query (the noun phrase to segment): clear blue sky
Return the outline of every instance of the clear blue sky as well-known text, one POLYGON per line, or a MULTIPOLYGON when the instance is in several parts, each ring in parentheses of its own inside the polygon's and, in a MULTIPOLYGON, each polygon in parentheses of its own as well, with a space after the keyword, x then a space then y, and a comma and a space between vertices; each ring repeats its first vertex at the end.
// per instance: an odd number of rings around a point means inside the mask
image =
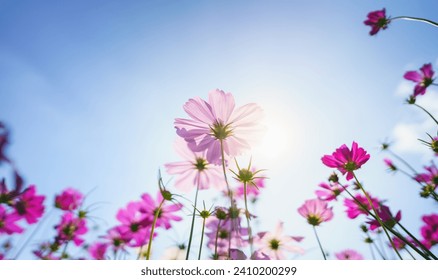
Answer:
MULTIPOLYGON (((105 202, 95 213, 106 221, 101 230, 113 224, 116 211, 145 192, 155 193, 157 170, 167 162, 179 160, 172 147, 175 136, 173 118, 186 116, 182 108, 185 101, 194 96, 207 97, 208 91, 217 88, 233 93, 237 104, 258 103, 265 109, 270 149, 259 149, 253 157, 258 167, 268 169, 269 183, 259 203, 260 230, 271 230, 278 220, 284 220, 288 234, 307 236, 303 246, 310 251, 303 258, 320 258, 311 229, 296 211, 304 200, 312 197, 318 184, 332 172, 321 164, 320 158, 344 143, 358 142, 371 153, 371 161, 358 173, 370 192, 389 201, 389 205, 402 210, 407 225, 417 234, 421 213, 431 213, 437 207, 417 197, 416 185, 400 177, 387 175, 377 148, 380 141, 392 137, 395 125, 407 120, 423 120, 421 114, 403 104, 403 97, 396 94, 405 71, 416 69, 428 61, 437 66, 438 29, 426 24, 398 21, 374 38, 368 35, 369 29, 363 23, 368 12, 386 7, 389 16, 410 15, 437 20, 438 1, 108 1, 24 1, 0 1, 0 117, 12 130, 12 145, 7 150, 29 183, 34 183, 50 199, 63 188, 71 186, 86 192, 96 188, 88 198, 89 202, 105 202)), ((332 252, 347 248, 357 248, 369 258, 369 252, 362 244, 356 221, 347 221, 340 201, 335 207, 335 220, 320 228, 320 236, 327 250, 332 252)), ((407 157, 420 167, 423 157, 410 153, 407 157)), ((187 233, 187 223, 180 227, 180 237, 187 233)), ((161 236, 163 244, 171 242, 164 232, 161 236)))

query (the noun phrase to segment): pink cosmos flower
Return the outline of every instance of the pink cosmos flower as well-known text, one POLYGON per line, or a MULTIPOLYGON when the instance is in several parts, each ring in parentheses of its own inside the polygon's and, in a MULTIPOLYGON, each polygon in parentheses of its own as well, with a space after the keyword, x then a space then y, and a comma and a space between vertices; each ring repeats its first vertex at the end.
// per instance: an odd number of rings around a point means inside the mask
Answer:
MULTIPOLYGON (((350 219, 354 219, 361 214, 368 215, 368 212, 365 210, 371 211, 372 209, 371 205, 370 204, 365 196, 360 194, 356 194, 355 196, 356 200, 345 198, 344 200, 344 204, 347 208, 346 211, 347 215, 350 219), (359 201, 360 203, 359 205, 355 200, 359 201)), ((373 205, 375 209, 379 209, 379 200, 370 196, 373 205)))
POLYGON ((387 158, 386 157, 383 161, 390 171, 397 171, 397 167, 393 164, 392 160, 391 160, 387 158))
MULTIPOLYGON (((316 190, 315 193, 318 198, 322 200, 328 201, 337 200, 337 198, 345 189, 338 183, 332 183, 328 184, 323 182, 318 185, 320 187, 324 189, 325 190, 316 190)), ((347 187, 346 185, 345 188, 347 187)))
POLYGON ((367 18, 368 19, 364 21, 364 24, 369 26, 371 27, 371 31, 369 33, 370 35, 374 35, 378 33, 381 29, 386 29, 389 23, 390 23, 390 19, 386 17, 386 9, 381 9, 383 10, 379 10, 368 13, 367 18))
POLYGON ((73 241, 76 246, 80 246, 84 241, 81 237, 82 235, 86 234, 88 230, 86 224, 86 219, 75 216, 72 212, 66 212, 61 216, 61 221, 55 228, 58 232, 58 241, 63 242, 73 241))
POLYGON ((116 218, 122 224, 116 228, 121 233, 122 237, 121 238, 125 240, 130 240, 128 245, 132 247, 136 247, 144 245, 148 241, 152 223, 151 217, 147 215, 142 212, 141 209, 144 203, 140 202, 128 202, 126 209, 120 209, 117 213, 116 218))
MULTIPOLYGON (((264 177, 260 177, 253 180, 256 187, 253 185, 247 185, 246 189, 248 198, 253 201, 258 197, 260 193, 260 189, 265 187, 265 179, 264 177)), ((239 198, 243 198, 244 196, 244 184, 242 183, 237 187, 235 192, 235 196, 239 198)))
POLYGON ((353 141, 351 151, 345 144, 340 147, 331 155, 326 155, 322 157, 322 162, 327 166, 332 168, 336 168, 343 174, 347 173, 347 180, 351 180, 354 176, 353 171, 358 169, 369 160, 370 156, 363 148, 358 147, 357 143, 353 141))
POLYGON ((206 221, 206 235, 208 239, 207 245, 214 253, 216 245, 217 245, 218 258, 222 260, 221 256, 228 257, 228 249, 239 248, 245 247, 250 243, 246 239, 248 233, 247 228, 240 227, 240 223, 241 219, 239 218, 232 220, 228 218, 224 220, 220 220, 213 216, 210 216, 206 221))
POLYGON ((335 254, 336 258, 339 260, 362 260, 364 259, 362 255, 356 251, 354 250, 349 249, 336 253, 335 254))
POLYGON ((92 258, 96 260, 104 260, 105 258, 106 252, 109 245, 110 244, 106 243, 97 242, 90 246, 88 250, 92 258))
POLYGON ((131 240, 132 239, 131 235, 127 234, 126 235, 126 231, 123 227, 119 226, 117 226, 108 230, 106 235, 103 238, 107 240, 109 245, 111 245, 112 249, 113 252, 117 252, 120 250, 124 250, 127 245, 131 240))
POLYGON ((81 204, 84 197, 82 193, 77 190, 73 188, 66 188, 61 194, 56 196, 55 201, 55 207, 56 207, 62 210, 71 211, 76 210, 81 204))
POLYGON ((223 143, 223 149, 225 154, 231 157, 237 156, 250 147, 249 143, 255 138, 255 133, 261 130, 259 122, 262 116, 262 111, 260 107, 252 103, 236 108, 234 98, 231 93, 226 93, 221 90, 214 90, 209 93, 209 101, 205 101, 198 97, 191 99, 184 105, 184 109, 191 119, 183 119, 179 118, 175 120, 175 127, 177 130, 177 134, 187 141, 191 150, 197 152, 206 150, 206 158, 209 163, 219 164, 221 157, 221 140, 223 143))
POLYGON ((271 259, 279 260, 280 259, 285 259, 285 252, 299 253, 301 254, 305 252, 302 248, 289 244, 295 242, 299 242, 304 238, 300 237, 296 237, 288 236, 283 234, 283 222, 279 222, 276 227, 275 232, 264 232, 258 233, 253 242, 259 246, 259 251, 267 256, 271 259))
MULTIPOLYGON (((403 249, 404 247, 405 249, 406 244, 403 240, 395 236, 392 239, 394 246, 399 250, 403 249)), ((392 244, 389 242, 388 241, 388 246, 392 248, 392 244)))
POLYGON ((329 221, 333 218, 333 214, 332 207, 328 208, 327 202, 319 199, 311 199, 306 201, 302 206, 297 209, 300 215, 307 219, 308 223, 314 226, 318 226, 323 222, 329 221))
POLYGON ((421 234, 423 238, 422 242, 425 247, 429 249, 433 246, 438 243, 438 215, 436 214, 433 214, 429 215, 424 215, 422 218, 425 224, 421 229, 421 234))
MULTIPOLYGON (((165 202, 159 211, 158 217, 156 223, 156 227, 163 227, 166 229, 170 229, 171 227, 170 221, 181 221, 182 219, 181 217, 174 215, 174 212, 178 212, 183 206, 182 204, 178 203, 173 203, 169 205, 165 205, 165 202)), ((153 221, 156 212, 158 211, 160 203, 164 200, 160 190, 157 194, 157 199, 155 200, 148 194, 143 194, 141 198, 142 198, 141 206, 140 211, 145 214, 145 215, 149 220, 153 221)))
POLYGON ((427 87, 429 87, 434 81, 434 77, 433 79, 434 72, 432 68, 432 63, 427 63, 429 64, 424 64, 420 69, 420 71, 409 71, 405 73, 404 78, 413 82, 417 83, 414 89, 414 93, 413 96, 415 97, 419 95, 424 95, 426 91, 427 87))
POLYGON ((435 190, 438 185, 438 169, 434 162, 429 166, 425 166, 424 168, 426 171, 425 173, 421 173, 416 175, 415 178, 416 181, 420 183, 424 183, 433 187, 434 187, 435 190))
POLYGON ((20 216, 15 213, 7 213, 5 208, 1 205, 0 206, 0 237, 4 232, 8 235, 10 235, 16 233, 22 233, 24 230, 15 223, 21 219, 20 216))
POLYGON ((221 168, 216 165, 210 164, 206 157, 206 151, 198 152, 194 152, 189 149, 187 143, 182 138, 178 138, 175 144, 175 148, 178 153, 185 161, 171 163, 165 164, 167 172, 172 175, 179 175, 174 185, 176 188, 187 193, 199 184, 199 189, 207 189, 213 186, 220 190, 224 188, 225 184, 221 168))
POLYGON ((17 214, 25 218, 28 224, 33 224, 37 222, 40 217, 42 217, 45 208, 43 204, 44 200, 45 200, 45 196, 41 195, 36 195, 36 188, 33 184, 23 192, 23 193, 15 203, 14 207, 17 214))
MULTIPOLYGON (((386 225, 391 228, 395 226, 397 222, 401 221, 401 211, 398 211, 395 217, 392 214, 389 208, 390 207, 384 206, 386 205, 381 205, 377 210, 377 214, 380 218, 382 222, 386 225)), ((374 230, 382 226, 380 224, 377 220, 373 219, 372 220, 367 222, 370 226, 370 230, 374 230)))

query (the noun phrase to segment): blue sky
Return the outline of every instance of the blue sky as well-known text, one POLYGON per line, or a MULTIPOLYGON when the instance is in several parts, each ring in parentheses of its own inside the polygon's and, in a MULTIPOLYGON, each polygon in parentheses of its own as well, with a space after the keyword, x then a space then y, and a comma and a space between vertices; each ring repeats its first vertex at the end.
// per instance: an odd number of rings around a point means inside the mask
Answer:
MULTIPOLYGON (((206 98, 209 91, 216 88, 233 93, 237 104, 256 102, 265 110, 267 133, 264 148, 255 149, 253 157, 258 167, 268 169, 268 186, 259 203, 260 230, 270 230, 278 220, 283 220, 289 234, 306 236, 303 246, 310 251, 303 258, 320 258, 311 229, 296 211, 304 200, 312 197, 318 184, 332 172, 321 164, 319 159, 344 143, 348 145, 354 140, 370 152, 371 160, 358 174, 370 192, 388 200, 391 207, 403 210, 405 223, 417 234, 421 215, 435 210, 436 206, 417 197, 416 185, 400 177, 387 174, 377 147, 383 139, 402 138, 409 133, 399 132, 399 128, 420 123, 425 130, 431 129, 422 113, 402 104, 410 85, 403 84, 402 77, 405 71, 417 69, 429 61, 437 66, 437 29, 423 23, 396 21, 375 37, 368 36, 369 28, 362 24, 368 12, 386 7, 389 16, 410 15, 437 20, 438 3, 434 1, 218 1, 95 1, 0 1, 0 119, 12 129, 12 144, 7 151, 30 184, 34 183, 50 199, 63 188, 71 186, 86 192, 95 189, 86 200, 93 202, 104 202, 95 213, 108 223, 99 222, 102 231, 113 224, 116 210, 145 192, 155 193, 157 172, 167 162, 180 160, 171 147, 176 136, 173 124, 174 118, 187 116, 181 108, 185 101, 196 96, 206 98)), ((341 203, 335 205, 335 220, 321 227, 320 236, 331 252, 347 248, 357 248, 369 258, 369 252, 362 244, 356 221, 347 221, 341 203)), ((423 150, 409 151, 410 143, 398 150, 418 167, 428 162, 423 150)), ((182 233, 187 231, 188 223, 179 227, 182 233)), ((163 244, 172 242, 161 233, 163 244)))

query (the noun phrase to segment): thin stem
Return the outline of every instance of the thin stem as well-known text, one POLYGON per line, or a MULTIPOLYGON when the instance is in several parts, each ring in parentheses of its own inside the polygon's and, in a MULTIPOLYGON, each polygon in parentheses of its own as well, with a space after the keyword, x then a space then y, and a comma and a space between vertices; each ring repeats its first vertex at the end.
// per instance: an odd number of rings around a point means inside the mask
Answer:
POLYGON ((401 19, 413 21, 423 22, 434 26, 437 27, 438 27, 438 23, 435 22, 427 19, 415 17, 407 16, 398 16, 396 17, 390 18, 390 20, 394 20, 401 19))
POLYGON ((230 198, 231 203, 232 207, 234 203, 233 200, 233 193, 231 192, 227 176, 226 172, 225 161, 225 156, 223 144, 223 140, 221 139, 220 138, 221 154, 221 160, 224 177, 226 185, 229 198, 230 198))
POLYGON ((322 254, 324 258, 324 260, 327 260, 325 253, 322 247, 321 243, 317 234, 316 228, 317 227, 313 226, 313 230, 315 235, 320 248, 322 254))
POLYGON ((23 245, 16 254, 14 258, 15 259, 17 259, 22 252, 28 244, 33 238, 39 230, 50 215, 53 211, 54 208, 52 208, 39 222, 35 229, 24 243, 23 245))
POLYGON ((371 243, 369 243, 371 255, 372 255, 373 260, 377 260, 376 259, 374 252, 373 247, 371 243))
POLYGON ((401 229, 407 233, 405 234, 408 234, 410 238, 412 238, 417 245, 428 254, 433 258, 436 260, 438 259, 435 255, 422 244, 419 240, 404 227, 401 223, 397 222, 401 229))
POLYGON ((207 219, 203 218, 203 223, 201 235, 200 247, 199 249, 198 260, 202 259, 201 258, 202 249, 204 234, 206 220, 207 219))
MULTIPOLYGON (((406 244, 409 246, 420 255, 424 258, 428 260, 430 260, 430 259, 425 253, 421 251, 413 244, 400 234, 394 230, 390 227, 388 227, 385 225, 389 231, 400 239, 406 244)), ((358 205, 369 215, 376 219, 375 215, 367 209, 365 205, 364 205, 356 198, 341 184, 340 184, 343 188, 358 205)), ((420 244, 422 245, 423 244, 419 243, 420 244)))
POLYGON ((215 242, 214 257, 217 258, 218 258, 218 242, 220 227, 221 220, 219 218, 218 223, 218 225, 215 237, 215 242))
POLYGON ((416 259, 410 251, 405 247, 404 250, 411 256, 413 260, 417 260, 416 259))
POLYGON ((252 230, 250 224, 250 214, 248 209, 247 200, 247 183, 245 180, 244 185, 244 194, 245 210, 245 214, 247 222, 248 228, 248 234, 250 246, 250 256, 252 256, 253 252, 253 245, 252 230))
MULTIPOLYGON (((376 249, 380 256, 383 260, 386 260, 386 258, 382 252, 375 243, 373 239, 371 239, 370 235, 367 233, 366 232, 367 237, 373 242, 370 245, 372 249, 372 245, 374 245, 375 249, 376 249)), ((374 255, 373 257, 375 258, 374 255)))
POLYGON ((186 256, 186 260, 190 259, 189 258, 189 254, 190 252, 193 235, 194 229, 195 216, 196 212, 197 202, 198 195, 200 184, 200 176, 198 176, 197 180, 197 184, 195 196, 195 200, 194 202, 192 219, 191 223, 191 227, 188 244, 186 256))
POLYGON ((66 256, 67 249, 69 242, 68 240, 65 244, 64 248, 61 254, 61 259, 64 259, 64 256, 66 256))
POLYGON ((438 126, 438 122, 431 113, 426 110, 426 109, 419 105, 415 103, 412 104, 414 105, 421 109, 429 115, 434 121, 438 126))
POLYGON ((354 173, 355 172, 352 172, 356 182, 359 187, 367 198, 368 202, 373 210, 375 214, 376 219, 380 225, 383 229, 386 235, 398 257, 402 260, 402 258, 398 251, 397 250, 391 238, 388 233, 384 224, 378 215, 377 211, 374 206, 372 201, 368 194, 363 188, 361 184, 354 173))
POLYGON ((396 158, 404 164, 412 171, 413 171, 414 174, 418 174, 416 170, 406 161, 401 157, 396 154, 392 151, 388 149, 387 148, 388 153, 389 153, 394 157, 396 158))
MULTIPOLYGON (((148 246, 146 254, 146 260, 148 260, 150 259, 150 255, 153 238, 155 228, 158 217, 158 216, 165 201, 164 197, 163 199, 160 203, 158 209, 156 209, 153 222, 152 224, 151 231, 149 239, 148 246)), ((141 250, 139 253, 140 256, 141 252, 141 250)))

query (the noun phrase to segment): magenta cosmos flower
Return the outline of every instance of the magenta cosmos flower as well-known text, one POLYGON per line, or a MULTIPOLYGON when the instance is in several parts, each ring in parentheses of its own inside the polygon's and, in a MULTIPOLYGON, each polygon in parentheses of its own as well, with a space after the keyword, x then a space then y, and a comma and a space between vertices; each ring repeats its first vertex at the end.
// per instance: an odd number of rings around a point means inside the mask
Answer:
POLYGON ((86 234, 88 230, 86 224, 86 219, 75 216, 72 212, 67 212, 62 215, 61 222, 55 228, 58 232, 58 237, 57 235, 59 241, 64 242, 73 241, 75 245, 79 246, 85 241, 80 237, 85 234, 86 234))
POLYGON ((88 250, 92 258, 96 260, 104 260, 105 258, 106 252, 109 245, 110 244, 105 243, 97 242, 90 246, 88 250))
POLYGON ((152 223, 152 219, 147 215, 142 212, 141 209, 143 207, 143 203, 138 201, 132 201, 134 202, 129 202, 125 208, 119 210, 116 215, 117 220, 122 224, 116 228, 121 235, 122 240, 128 240, 130 241, 128 245, 132 247, 136 247, 141 246, 145 244, 149 238, 152 223))
MULTIPOLYGON (((350 219, 354 219, 361 214, 368 215, 368 212, 372 210, 372 208, 368 200, 365 196, 360 194, 356 194, 355 199, 351 199, 345 198, 344 200, 344 204, 347 208, 346 211, 347 215, 350 219)), ((379 209, 379 200, 376 198, 374 198, 369 195, 370 198, 373 205, 375 209, 379 209)))
POLYGON ((370 35, 374 35, 378 33, 381 29, 386 29, 389 23, 390 23, 390 19, 386 17, 386 11, 387 10, 383 9, 381 10, 373 11, 367 14, 367 20, 364 21, 364 24, 369 26, 371 27, 371 31, 369 33, 370 35))
MULTIPOLYGON (((383 223, 390 228, 394 227, 401 219, 401 211, 397 212, 395 217, 393 216, 391 211, 390 211, 389 207, 383 205, 377 210, 377 214, 380 218, 383 223)), ((370 226, 370 230, 374 230, 382 226, 380 224, 377 220, 373 219, 372 220, 367 222, 370 226)))
POLYGON ((347 173, 347 180, 351 180, 354 176, 354 170, 358 169, 369 160, 370 156, 363 148, 359 147, 357 143, 353 141, 351 151, 345 144, 340 147, 331 155, 326 155, 322 157, 322 162, 327 166, 332 168, 336 168, 343 174, 347 173))
POLYGON ((20 216, 15 213, 7 213, 5 208, 1 205, 0 206, 0 236, 4 233, 8 235, 10 235, 16 233, 22 233, 24 230, 15 223, 21 219, 20 216))
POLYGON ((225 184, 221 168, 216 165, 210 164, 206 157, 206 151, 198 152, 194 152, 189 149, 187 143, 182 138, 178 138, 174 145, 177 152, 184 160, 184 161, 165 164, 167 172, 172 175, 178 175, 174 185, 178 189, 185 192, 188 192, 199 185, 199 189, 207 189, 213 186, 220 190, 224 188, 225 184))
POLYGON ((292 245, 295 242, 299 242, 304 238, 300 237, 296 237, 288 236, 283 234, 283 222, 279 222, 273 232, 266 232, 258 233, 253 242, 259 246, 259 252, 265 254, 271 259, 277 260, 281 259, 285 259, 285 253, 287 252, 304 254, 304 250, 298 246, 292 245))
POLYGON ((349 249, 336 253, 335 254, 336 258, 339 260, 362 260, 364 259, 362 255, 356 251, 354 250, 349 249))
POLYGON ((175 127, 177 130, 177 134, 187 141, 191 150, 197 152, 206 150, 206 156, 209 163, 220 164, 221 154, 221 141, 223 144, 223 149, 225 154, 232 157, 239 155, 245 150, 249 149, 251 140, 255 140, 257 132, 261 130, 260 121, 262 117, 262 110, 258 105, 251 103, 235 109, 234 98, 231 93, 226 93, 221 90, 214 90, 209 93, 209 101, 205 101, 198 97, 191 99, 184 105, 184 109, 191 119, 183 119, 179 118, 175 120, 175 127))
POLYGON ((425 215, 421 218, 425 224, 421 229, 421 234, 423 238, 422 242, 426 248, 430 249, 433 246, 438 243, 438 215, 436 214, 433 214, 429 215, 425 215))
POLYGON ((427 64, 424 64, 420 69, 420 71, 409 71, 405 73, 404 78, 408 80, 412 81, 416 83, 413 96, 415 97, 419 95, 424 95, 428 87, 433 84, 434 80, 433 76, 434 74, 431 63, 427 64))
POLYGON ((61 194, 56 196, 55 201, 55 207, 56 207, 62 210, 66 210, 70 211, 75 210, 80 206, 82 202, 84 197, 82 193, 77 190, 73 188, 66 188, 61 194))
POLYGON ((345 190, 346 186, 342 187, 339 183, 324 183, 324 182, 317 185, 323 189, 324 190, 316 190, 315 193, 318 198, 322 200, 328 201, 337 200, 337 197, 345 190))
POLYGON ((436 189, 438 185, 438 169, 434 162, 429 166, 425 166, 424 168, 426 171, 425 173, 421 173, 416 175, 415 178, 416 181, 420 183, 424 183, 428 185, 434 187, 432 188, 436 189))
POLYGON ((314 226, 318 226, 323 222, 330 221, 333 217, 333 212, 331 206, 329 209, 327 202, 319 199, 312 199, 310 200, 306 200, 302 206, 297 209, 300 215, 307 219, 308 223, 314 226))
POLYGON ((43 203, 46 197, 42 195, 36 195, 36 188, 34 185, 30 185, 22 194, 14 205, 15 210, 18 215, 25 218, 28 224, 33 224, 37 222, 39 218, 43 215, 45 207, 44 207, 43 203))
POLYGON ((166 206, 164 202, 160 209, 159 206, 164 200, 160 190, 157 195, 157 199, 155 200, 148 194, 143 194, 141 198, 142 198, 141 206, 140 211, 145 214, 145 215, 149 220, 153 221, 156 213, 158 212, 156 223, 156 227, 163 227, 166 229, 170 229, 171 227, 170 221, 181 221, 182 218, 173 214, 178 211, 184 206, 179 203, 173 203, 166 206))

